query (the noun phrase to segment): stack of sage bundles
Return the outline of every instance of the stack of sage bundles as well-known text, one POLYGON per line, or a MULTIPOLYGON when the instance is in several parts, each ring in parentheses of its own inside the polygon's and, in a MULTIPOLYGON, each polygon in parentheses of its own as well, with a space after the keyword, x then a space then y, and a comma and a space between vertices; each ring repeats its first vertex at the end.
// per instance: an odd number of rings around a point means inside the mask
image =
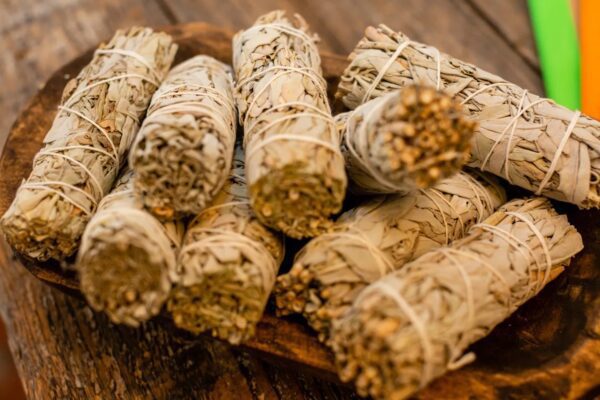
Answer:
POLYGON ((331 231, 312 240, 299 253, 290 272, 278 277, 275 292, 278 311, 281 315, 300 311, 318 332, 321 340, 327 340, 332 320, 340 316, 350 305, 364 287, 385 275, 400 268, 406 263, 430 250, 437 248, 463 236, 469 227, 487 217, 505 201, 504 191, 494 179, 481 173, 469 174, 462 172, 442 181, 433 187, 403 196, 381 196, 342 215, 331 231))
POLYGON ((135 326, 157 314, 168 297, 176 264, 176 251, 183 235, 183 225, 179 223, 161 223, 145 210, 142 203, 133 192, 132 172, 128 169, 121 177, 112 191, 101 202, 96 213, 91 219, 83 235, 76 266, 80 275, 81 290, 92 307, 98 311, 105 311, 113 322, 135 326))
POLYGON ((33 161, 33 169, 29 177, 20 187, 12 204, 0 221, 8 241, 21 253, 43 260, 50 258, 63 259, 75 251, 86 224, 96 210, 98 203, 111 188, 117 176, 119 168, 134 138, 152 95, 166 74, 174 58, 176 47, 168 35, 137 27, 117 32, 111 40, 96 51, 91 62, 64 89, 62 102, 51 128, 44 139, 44 145, 33 161))
POLYGON ((220 189, 229 176, 235 140, 235 113, 233 101, 231 71, 230 67, 208 56, 197 56, 179 65, 172 70, 153 97, 148 113, 131 151, 130 164, 135 171, 134 184, 135 190, 143 199, 145 206, 158 217, 170 219, 200 212, 220 189))
POLYGON ((195 333, 210 330, 213 335, 237 344, 253 335, 256 324, 261 317, 272 289, 279 266, 283 258, 283 238, 267 229, 257 220, 249 204, 244 177, 243 155, 240 148, 234 160, 234 168, 229 180, 210 206, 204 210, 190 223, 180 252, 176 276, 176 284, 168 302, 168 308, 177 326, 195 333))
POLYGON ((450 97, 432 88, 412 85, 401 91, 395 91, 365 103, 352 112, 336 115, 336 123, 342 139, 342 149, 353 191, 364 193, 407 193, 417 188, 426 188, 458 171, 468 160, 470 149, 469 144, 476 124, 465 118, 461 105, 450 97))
POLYGON ((264 223, 295 238, 313 236, 322 232, 330 226, 329 216, 340 210, 344 196, 346 185, 343 157, 339 148, 339 141, 327 98, 326 83, 321 73, 318 51, 303 19, 297 15, 290 21, 281 10, 261 16, 252 27, 234 36, 233 62, 237 80, 235 93, 240 119, 245 131, 244 143, 249 194, 253 209, 264 223))
POLYGON ((600 123, 556 104, 548 99, 541 98, 499 77, 442 53, 433 47, 414 42, 404 35, 382 25, 376 28, 370 26, 350 57, 350 63, 343 75, 337 93, 348 107, 354 108, 370 99, 415 83, 433 86, 461 99, 467 112, 479 125, 472 141, 472 152, 469 164, 505 178, 510 182, 539 194, 575 204, 583 208, 600 207, 600 123))
POLYGON ((459 368, 474 359, 474 354, 462 354, 470 344, 483 337, 521 305, 536 294, 568 265, 571 258, 583 248, 581 237, 565 216, 557 214, 546 198, 510 201, 482 223, 474 226, 466 237, 450 246, 429 252, 395 272, 372 284, 363 291, 343 318, 334 324, 332 341, 342 381, 354 380, 360 394, 381 398, 403 399, 409 396, 448 370, 459 368))

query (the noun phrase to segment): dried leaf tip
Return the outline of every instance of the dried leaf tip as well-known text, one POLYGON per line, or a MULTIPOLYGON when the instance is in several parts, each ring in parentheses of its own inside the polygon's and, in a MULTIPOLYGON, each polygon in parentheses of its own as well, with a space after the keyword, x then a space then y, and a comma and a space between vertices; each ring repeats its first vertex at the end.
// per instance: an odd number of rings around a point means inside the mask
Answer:
POLYGON ((353 183, 352 187, 354 191, 372 193, 407 193, 417 188, 422 189, 428 187, 458 171, 469 160, 470 142, 476 123, 468 119, 460 103, 449 96, 433 88, 416 85, 411 85, 402 89, 369 101, 347 115, 336 116, 342 136, 342 150, 345 156, 348 174, 353 183))
POLYGON ((253 209, 262 222, 295 238, 314 236, 328 229, 331 224, 329 217, 340 210, 346 189, 346 179, 343 158, 339 148, 339 140, 328 102, 325 81, 321 73, 320 57, 312 36, 302 18, 288 19, 283 11, 274 11, 259 18, 253 26, 236 34, 234 41, 233 61, 236 78, 235 95, 240 121, 244 128, 244 144, 249 194, 253 209))

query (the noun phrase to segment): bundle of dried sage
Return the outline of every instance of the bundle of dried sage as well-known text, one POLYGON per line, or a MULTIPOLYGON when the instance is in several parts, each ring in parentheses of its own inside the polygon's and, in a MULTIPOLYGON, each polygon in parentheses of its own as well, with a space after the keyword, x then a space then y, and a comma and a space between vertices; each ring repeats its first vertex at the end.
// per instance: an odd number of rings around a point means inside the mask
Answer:
POLYGON ((414 192, 405 196, 382 196, 343 214, 330 232, 313 239, 298 253, 290 273, 278 276, 275 290, 277 307, 280 314, 301 312, 318 333, 321 340, 327 340, 332 319, 339 317, 368 284, 401 267, 409 261, 464 235, 467 228, 487 217, 506 200, 504 191, 492 177, 476 172, 472 174, 460 172, 431 188, 414 192))
POLYGON ((305 21, 298 14, 289 20, 282 11, 274 11, 259 18, 252 28, 240 32, 234 37, 233 64, 237 79, 235 93, 240 121, 244 128, 244 146, 246 153, 246 174, 250 199, 257 216, 268 226, 278 229, 295 238, 314 236, 326 230, 331 224, 328 216, 340 210, 345 193, 346 181, 343 158, 339 148, 339 140, 328 102, 325 81, 321 73, 319 56, 314 37, 309 34, 305 21))
POLYGON ((549 99, 541 98, 499 77, 440 52, 435 48, 412 41, 406 36, 381 25, 377 29, 370 26, 350 57, 351 62, 344 73, 337 94, 349 108, 354 108, 371 98, 416 83, 434 86, 463 101, 466 111, 479 126, 472 140, 472 152, 469 165, 488 171, 505 178, 510 182, 539 194, 575 204, 582 208, 600 207, 600 122, 558 105, 549 99))
POLYGON ((176 252, 183 236, 183 224, 175 222, 161 223, 144 209, 143 204, 133 192, 132 172, 128 169, 123 174, 112 191, 99 204, 97 213, 92 217, 83 234, 76 265, 80 278, 81 291, 94 310, 106 312, 113 322, 135 326, 157 314, 167 299, 171 288, 171 280, 175 272, 176 262, 176 252))
POLYGON ((134 188, 143 199, 145 206, 160 218, 170 219, 200 212, 217 193, 229 176, 235 141, 235 131, 236 127, 231 68, 209 56, 197 56, 173 68, 153 97, 146 117, 130 153, 130 164, 135 171, 134 188))
POLYGON ((469 143, 474 131, 475 124, 464 117, 462 106, 450 97, 432 88, 411 85, 400 91, 395 91, 367 102, 353 111, 336 116, 336 123, 342 139, 342 151, 345 157, 347 172, 352 182, 353 191, 365 193, 407 193, 417 188, 426 188, 457 172, 468 161, 470 148, 469 143))
POLYGON ((359 394, 382 398, 404 399, 447 371, 461 367, 475 359, 472 353, 462 354, 468 346, 485 335, 526 301, 535 295, 567 266, 574 255, 583 248, 582 238, 564 215, 557 214, 547 199, 539 198, 511 201, 483 222, 471 228, 468 235, 450 246, 429 252, 395 272, 372 284, 362 292, 342 319, 335 322, 332 331, 332 340, 341 378, 345 381, 354 380, 359 394))
POLYGON ((250 207, 244 177, 244 168, 242 150, 237 148, 233 171, 228 181, 209 207, 203 210, 189 225, 178 260, 176 284, 168 302, 168 308, 177 326, 195 333, 210 330, 213 335, 237 345, 252 336, 256 325, 262 315, 275 280, 276 275, 284 254, 283 237, 268 230, 258 220, 250 207))
POLYGON ((68 82, 64 90, 61 105, 51 128, 44 139, 44 145, 33 160, 33 169, 28 179, 21 185, 12 204, 0 221, 1 226, 8 240, 19 252, 41 260, 50 258, 63 259, 75 251, 86 224, 95 211, 100 200, 111 189, 126 154, 134 138, 152 95, 166 74, 173 60, 177 47, 165 33, 155 33, 149 28, 134 27, 124 31, 118 31, 108 44, 100 46, 90 63, 75 78, 68 82))

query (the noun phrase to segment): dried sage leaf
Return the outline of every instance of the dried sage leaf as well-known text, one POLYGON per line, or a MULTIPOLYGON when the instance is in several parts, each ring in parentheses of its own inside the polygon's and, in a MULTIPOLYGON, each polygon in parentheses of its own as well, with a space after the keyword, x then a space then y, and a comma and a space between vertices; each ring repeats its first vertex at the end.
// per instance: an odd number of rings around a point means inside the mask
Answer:
POLYGON ((160 87, 154 95, 146 117, 130 153, 130 164, 135 171, 134 188, 143 200, 145 205, 153 214, 162 219, 171 219, 198 213, 210 202, 226 181, 229 175, 235 142, 236 117, 233 100, 232 68, 211 57, 202 55, 191 58, 171 70, 160 87))
POLYGON ((151 214, 144 209, 144 205, 134 193, 131 170, 127 169, 117 183, 115 187, 100 203, 97 211, 88 224, 84 232, 78 254, 76 266, 79 273, 81 290, 92 307, 97 311, 104 311, 113 322, 136 326, 158 314, 168 297, 171 287, 171 281, 176 265, 176 252, 183 238, 184 226, 181 222, 171 222, 161 223, 151 214))
POLYGON ((488 334, 492 329, 538 292, 568 266, 571 258, 583 248, 582 238, 565 216, 557 213, 546 198, 538 198, 512 200, 483 222, 472 227, 465 238, 454 242, 449 246, 430 251, 397 271, 372 284, 361 293, 343 318, 334 322, 332 343, 341 378, 345 381, 354 380, 359 394, 384 399, 405 399, 446 371, 458 368, 474 360, 474 353, 463 354, 469 345, 488 334))
POLYGON ((29 177, 20 187, 13 202, 0 221, 0 225, 9 242, 17 251, 40 260, 52 258, 62 260, 76 251, 81 236, 87 223, 96 210, 98 203, 111 188, 137 131, 152 95, 166 74, 173 60, 177 48, 169 35, 153 32, 150 28, 135 27, 124 31, 117 31, 111 40, 97 49, 90 63, 73 79, 68 82, 63 92, 61 105, 52 125, 44 140, 42 148, 33 160, 33 169, 29 177))
POLYGON ((264 227, 256 217, 250 205, 245 182, 243 157, 241 146, 236 151, 232 173, 228 181, 209 207, 205 209, 190 223, 179 255, 175 285, 167 305, 176 325, 195 334, 210 330, 213 336, 226 340, 235 345, 253 336, 256 325, 262 316, 284 254, 283 237, 264 227))
POLYGON ((467 113, 478 125, 472 144, 471 158, 468 165, 493 173, 506 179, 511 183, 545 196, 575 204, 582 208, 600 208, 600 122, 556 104, 552 100, 539 97, 518 86, 484 70, 440 52, 435 48, 412 41, 406 36, 380 24, 379 28, 369 27, 350 57, 350 64, 342 76, 337 95, 351 109, 367 100, 415 83, 436 87, 461 100, 467 113))
POLYGON ((320 60, 314 37, 310 35, 305 21, 298 14, 289 20, 283 11, 275 11, 260 17, 252 27, 235 35, 233 43, 233 62, 236 79, 235 97, 241 124, 244 128, 244 144, 249 195, 254 211, 262 222, 295 238, 314 236, 325 231, 331 224, 329 216, 339 211, 344 198, 346 183, 343 157, 339 148, 339 140, 327 98, 326 83, 321 73, 320 60))
POLYGON ((470 142, 476 124, 465 117, 461 105, 450 97, 432 88, 411 85, 400 91, 395 91, 369 101, 361 105, 351 112, 340 114, 335 118, 342 141, 341 149, 345 157, 347 172, 352 184, 352 191, 362 193, 398 193, 405 194, 419 188, 427 188, 444 178, 448 177, 459 171, 469 158, 470 142))
POLYGON ((428 251, 446 245, 455 239, 461 238, 469 227, 489 216, 498 207, 506 201, 505 192, 492 176, 473 171, 472 175, 462 172, 440 182, 433 187, 413 192, 405 196, 397 195, 380 196, 342 215, 330 232, 313 239, 299 252, 289 273, 277 277, 275 292, 278 314, 302 313, 324 342, 328 339, 332 320, 339 317, 368 284, 397 269, 428 251))

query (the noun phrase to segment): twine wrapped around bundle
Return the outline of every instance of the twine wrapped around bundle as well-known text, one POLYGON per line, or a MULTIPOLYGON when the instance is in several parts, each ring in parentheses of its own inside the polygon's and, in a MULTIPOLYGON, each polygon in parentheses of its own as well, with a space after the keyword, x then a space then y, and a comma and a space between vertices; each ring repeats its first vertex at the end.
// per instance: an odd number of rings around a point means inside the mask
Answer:
POLYGON ((240 121, 244 128, 244 146, 246 154, 246 173, 251 204, 258 217, 267 225, 282 231, 294 238, 314 236, 326 230, 331 224, 329 216, 339 211, 344 198, 346 183, 343 157, 339 148, 339 140, 328 102, 325 81, 321 74, 320 59, 314 38, 309 34, 305 21, 298 15, 289 20, 282 11, 274 11, 259 18, 253 26, 235 35, 233 43, 233 63, 237 81, 235 93, 240 121))
POLYGON ((250 206, 245 183, 242 150, 238 147, 234 163, 234 168, 228 182, 209 207, 202 211, 189 225, 179 257, 176 276, 177 282, 168 301, 168 308, 177 326, 196 334, 210 329, 213 335, 236 345, 252 336, 264 310, 284 254, 283 237, 270 231, 259 222, 250 206))
POLYGON ((499 77, 440 52, 436 48, 411 41, 407 36, 380 25, 377 29, 370 26, 350 57, 350 64, 343 74, 337 94, 349 108, 354 108, 370 99, 415 83, 433 86, 461 100, 468 115, 479 124, 472 141, 472 151, 469 165, 493 173, 506 179, 511 183, 545 196, 575 204, 582 208, 600 207, 600 122, 556 104, 551 100, 539 97, 499 77))
POLYGON ((511 201, 483 222, 471 228, 468 235, 450 246, 429 252, 395 272, 372 284, 362 292, 342 319, 335 321, 332 331, 332 341, 341 379, 345 381, 354 380, 359 394, 388 399, 404 399, 447 371, 459 368, 475 359, 472 353, 463 354, 469 345, 483 337, 527 300, 534 296, 569 264, 571 258, 583 248, 581 235, 569 223, 566 216, 557 214, 547 199, 539 198, 511 201))
POLYGON ((475 124, 464 117, 462 106, 450 97, 431 88, 412 85, 401 91, 395 91, 367 102, 351 112, 340 114, 335 118, 342 141, 342 151, 345 157, 348 176, 352 182, 353 191, 365 193, 398 193, 405 194, 418 188, 426 188, 455 173, 467 162, 470 150, 469 144, 474 130, 475 124))
POLYGON ((33 161, 33 169, 29 177, 20 187, 13 202, 0 221, 0 225, 10 243, 17 251, 40 260, 52 258, 60 260, 74 253, 87 223, 96 210, 98 203, 111 188, 137 131, 152 95, 166 74, 173 60, 177 47, 168 35, 154 32, 148 28, 135 27, 115 34, 108 44, 99 47, 90 63, 73 79, 68 82, 64 90, 59 110, 40 150, 33 161))
POLYGON ((461 172, 430 188, 402 196, 381 196, 342 215, 331 232, 313 239, 298 254, 290 272, 278 277, 275 290, 277 307, 280 314, 302 312, 313 328, 318 331, 321 340, 327 340, 332 319, 339 317, 366 286, 388 273, 398 269, 414 258, 463 236, 469 227, 487 217, 506 200, 504 191, 492 177, 474 171, 472 175, 461 172))
POLYGON ((130 153, 130 164, 136 173, 134 179, 136 192, 142 196, 145 206, 158 217, 170 219, 200 212, 218 192, 229 176, 235 141, 235 131, 236 127, 231 68, 209 56, 196 56, 173 68, 153 97, 146 117, 130 153))
POLYGON ((113 322, 134 326, 158 314, 168 297, 171 287, 171 282, 176 266, 176 252, 183 236, 183 224, 176 222, 161 223, 151 214, 144 210, 144 206, 134 193, 131 170, 126 170, 113 189, 100 203, 97 212, 91 219, 84 232, 78 254, 76 266, 80 276, 81 291, 95 311, 105 311, 113 322))

